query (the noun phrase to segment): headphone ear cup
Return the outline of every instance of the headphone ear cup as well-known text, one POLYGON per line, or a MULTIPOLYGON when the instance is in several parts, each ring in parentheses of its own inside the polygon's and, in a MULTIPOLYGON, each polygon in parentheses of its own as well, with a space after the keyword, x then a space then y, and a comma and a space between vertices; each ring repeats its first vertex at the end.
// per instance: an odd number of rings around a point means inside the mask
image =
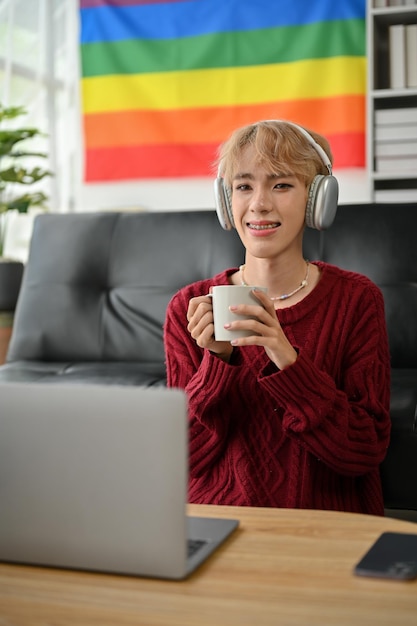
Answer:
POLYGON ((307 203, 306 207, 305 220, 306 225, 311 228, 315 228, 314 217, 316 202, 316 196, 317 186, 322 178, 325 177, 322 175, 316 175, 309 187, 307 203))
POLYGON ((227 230, 231 230, 234 226, 231 203, 231 191, 224 183, 223 178, 217 177, 214 182, 215 207, 219 221, 223 229, 227 230))
POLYGON ((338 183, 336 178, 331 175, 316 175, 310 186, 306 208, 305 221, 307 226, 319 230, 324 230, 330 227, 334 220, 336 215, 338 200, 338 183))

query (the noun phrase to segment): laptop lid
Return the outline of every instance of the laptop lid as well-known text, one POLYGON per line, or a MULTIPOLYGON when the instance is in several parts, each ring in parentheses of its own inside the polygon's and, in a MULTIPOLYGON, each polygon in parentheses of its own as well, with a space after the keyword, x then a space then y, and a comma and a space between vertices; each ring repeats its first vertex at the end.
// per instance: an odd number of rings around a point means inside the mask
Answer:
MULTIPOLYGON (((33 564, 167 578, 182 578, 201 563, 196 555, 189 564, 185 553, 189 526, 198 526, 198 521, 186 519, 186 506, 188 471, 187 401, 183 390, 119 386, 5 383, 1 385, 0 444, 0 560, 33 564)), ((215 530, 201 555, 206 557, 237 525, 236 521, 216 520, 222 528, 215 530)))

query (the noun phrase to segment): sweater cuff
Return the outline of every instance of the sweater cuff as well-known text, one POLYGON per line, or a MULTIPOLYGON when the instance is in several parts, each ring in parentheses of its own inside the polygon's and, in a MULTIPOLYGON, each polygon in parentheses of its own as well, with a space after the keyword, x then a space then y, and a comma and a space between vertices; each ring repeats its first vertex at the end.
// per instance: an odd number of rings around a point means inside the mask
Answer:
POLYGON ((331 408, 334 404, 337 392, 336 386, 332 377, 317 368, 313 362, 301 351, 295 363, 284 370, 272 373, 269 367, 264 369, 259 381, 275 400, 277 411, 283 415, 283 428, 296 432, 300 432, 317 428, 329 414, 331 408))
POLYGON ((218 395, 228 394, 230 388, 234 387, 236 376, 236 367, 240 362, 239 350, 234 348, 231 359, 231 362, 227 363, 208 350, 204 350, 203 357, 198 372, 199 374, 198 379, 194 377, 192 386, 187 391, 192 394, 193 388, 200 388, 203 386, 206 394, 211 395, 214 393, 218 395))

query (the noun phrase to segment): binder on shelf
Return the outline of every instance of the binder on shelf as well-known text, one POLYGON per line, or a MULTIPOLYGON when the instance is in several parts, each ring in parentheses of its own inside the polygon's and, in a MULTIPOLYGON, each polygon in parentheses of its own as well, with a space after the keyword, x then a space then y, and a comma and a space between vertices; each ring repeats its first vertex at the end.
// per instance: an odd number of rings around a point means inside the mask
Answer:
POLYGON ((417 88, 417 24, 407 24, 405 27, 405 45, 406 67, 406 88, 417 88))
POLYGON ((393 24, 389 26, 389 50, 390 72, 390 87, 393 89, 402 89, 406 87, 406 73, 405 50, 405 26, 402 24, 393 24))

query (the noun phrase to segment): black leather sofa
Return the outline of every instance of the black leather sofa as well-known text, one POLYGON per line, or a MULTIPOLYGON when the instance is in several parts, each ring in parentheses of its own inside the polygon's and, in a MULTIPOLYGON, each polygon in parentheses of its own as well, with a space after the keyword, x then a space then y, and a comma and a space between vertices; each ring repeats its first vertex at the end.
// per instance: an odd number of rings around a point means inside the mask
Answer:
MULTIPOLYGON (((214 274, 226 267, 238 266, 243 260, 243 250, 235 231, 224 232, 219 225, 214 211, 187 211, 183 212, 46 214, 36 217, 29 256, 16 308, 13 331, 6 362, 0 369, 0 381, 85 382, 110 384, 165 385, 165 372, 162 330, 166 306, 172 295, 183 285, 214 274)), ((384 294, 391 353, 392 378, 391 401, 392 437, 387 457, 382 467, 385 503, 388 509, 409 518, 417 514, 417 249, 415 241, 417 226, 417 203, 397 205, 360 204, 339 206, 335 222, 329 230, 321 232, 307 229, 305 236, 305 256, 311 260, 319 259, 365 274, 380 286, 384 294)))
POLYGON ((113 384, 164 385, 166 381, 162 330, 167 303, 174 293, 184 284, 216 273, 243 260, 243 252, 238 236, 221 230, 213 211, 189 212, 44 214, 35 219, 28 262, 25 270, 14 318, 13 330, 5 365, 0 368, 0 380, 13 380, 55 382, 83 382, 113 384))

